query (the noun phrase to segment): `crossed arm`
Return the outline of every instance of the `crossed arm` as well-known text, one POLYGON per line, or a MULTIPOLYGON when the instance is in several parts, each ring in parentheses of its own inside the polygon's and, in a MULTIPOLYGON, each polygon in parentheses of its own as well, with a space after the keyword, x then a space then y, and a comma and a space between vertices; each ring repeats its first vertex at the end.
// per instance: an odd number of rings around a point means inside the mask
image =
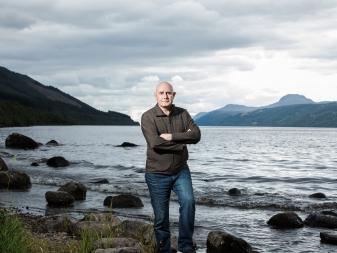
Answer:
POLYGON ((156 127, 154 121, 154 119, 148 116, 143 115, 141 121, 141 128, 147 142, 152 149, 178 151, 183 149, 186 144, 193 144, 199 142, 200 138, 200 131, 199 127, 195 124, 190 116, 187 111, 183 112, 188 115, 185 115, 188 120, 187 125, 187 132, 165 133, 158 135, 156 127))

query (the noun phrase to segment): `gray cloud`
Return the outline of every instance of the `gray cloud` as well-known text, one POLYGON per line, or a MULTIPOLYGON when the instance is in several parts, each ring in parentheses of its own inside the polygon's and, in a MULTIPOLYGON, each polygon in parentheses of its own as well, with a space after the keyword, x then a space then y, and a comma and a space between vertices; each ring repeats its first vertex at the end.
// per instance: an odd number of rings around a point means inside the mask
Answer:
MULTIPOLYGON (((71 1, 63 0, 54 1, 32 0, 28 2, 0 0, 0 64, 15 71, 28 74, 45 84, 56 86, 94 106, 104 110, 115 110, 136 115, 153 102, 152 89, 157 79, 174 80, 180 89, 180 94, 178 102, 190 108, 194 113, 222 106, 229 102, 250 102, 241 98, 252 92, 251 84, 236 84, 230 80, 232 73, 240 72, 244 75, 255 71, 260 58, 268 57, 268 53, 283 52, 299 62, 295 68, 329 74, 335 66, 333 62, 337 59, 335 28, 337 2, 309 0, 292 1, 252 0, 222 1, 218 0, 162 1, 147 0, 136 2, 129 0, 120 1, 98 0, 71 1), (314 59, 322 59, 326 62, 312 65, 314 59)), ((263 92, 261 87, 261 96, 252 98, 253 103, 267 101, 272 95, 263 92)))

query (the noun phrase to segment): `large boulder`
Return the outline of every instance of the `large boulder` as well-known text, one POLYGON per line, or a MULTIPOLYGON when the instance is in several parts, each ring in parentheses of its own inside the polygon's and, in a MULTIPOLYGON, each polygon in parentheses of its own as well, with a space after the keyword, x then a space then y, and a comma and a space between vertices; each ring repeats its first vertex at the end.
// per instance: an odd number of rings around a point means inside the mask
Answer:
POLYGON ((308 217, 304 220, 304 224, 307 226, 312 227, 320 227, 333 229, 337 228, 337 217, 333 215, 329 215, 321 213, 312 213, 308 215, 308 217))
POLYGON ((69 166, 70 163, 65 158, 60 156, 56 156, 56 157, 49 158, 47 161, 47 165, 51 167, 64 167, 69 166))
POLYGON ((140 198, 129 194, 120 194, 122 195, 113 196, 109 196, 105 198, 104 202, 104 206, 107 206, 111 208, 139 208, 144 206, 140 198))
POLYGON ((72 226, 72 225, 77 221, 68 215, 64 214, 59 215, 43 216, 40 217, 36 216, 32 219, 30 214, 22 216, 21 217, 24 221, 26 216, 28 216, 28 222, 23 222, 29 224, 29 228, 34 232, 41 233, 52 233, 56 232, 58 233, 62 232, 69 233, 72 226))
POLYGON ((8 168, 4 160, 0 157, 0 171, 8 171, 8 168))
POLYGON ((7 137, 5 141, 5 145, 7 148, 24 149, 34 149, 38 148, 40 144, 35 141, 29 137, 26 136, 18 133, 12 133, 7 137))
POLYGON ((69 182, 59 188, 58 191, 62 191, 67 192, 73 196, 75 200, 84 200, 86 199, 86 195, 87 189, 84 185, 78 182, 72 182, 74 181, 70 182, 69 182))
POLYGON ((321 242, 323 243, 337 245, 337 235, 335 234, 334 234, 323 232, 320 233, 321 242))
POLYGON ((303 222, 302 220, 296 213, 292 212, 286 212, 282 213, 279 213, 271 217, 267 223, 271 226, 275 228, 286 229, 295 228, 299 228, 303 227, 303 222))
POLYGON ((240 238, 234 236, 226 232, 222 231, 212 231, 208 234, 207 241, 207 253, 222 253, 226 252, 235 253, 252 253, 253 251, 251 246, 244 240, 240 238))
POLYGON ((21 172, 7 171, 0 171, 0 189, 12 189, 25 190, 31 187, 31 183, 30 178, 27 174, 21 172))
POLYGON ((65 207, 72 206, 72 205, 75 200, 73 196, 67 192, 61 191, 47 191, 45 195, 46 201, 48 202, 48 206, 55 207, 65 207))

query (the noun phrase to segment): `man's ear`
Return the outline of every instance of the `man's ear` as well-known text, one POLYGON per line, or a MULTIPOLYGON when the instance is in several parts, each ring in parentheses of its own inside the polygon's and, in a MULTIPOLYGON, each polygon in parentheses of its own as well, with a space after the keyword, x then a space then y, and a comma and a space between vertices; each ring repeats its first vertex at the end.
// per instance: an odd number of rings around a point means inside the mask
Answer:
POLYGON ((177 92, 173 92, 173 99, 175 97, 176 93, 177 92))

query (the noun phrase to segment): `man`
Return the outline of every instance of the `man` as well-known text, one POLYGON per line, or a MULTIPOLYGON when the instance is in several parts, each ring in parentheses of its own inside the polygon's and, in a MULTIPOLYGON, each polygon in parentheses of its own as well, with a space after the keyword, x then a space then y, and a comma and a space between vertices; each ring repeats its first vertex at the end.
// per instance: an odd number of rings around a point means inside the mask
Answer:
POLYGON ((170 239, 169 218, 169 204, 171 189, 176 193, 180 205, 178 250, 184 253, 191 253, 195 252, 192 240, 194 228, 195 208, 195 203, 190 172, 187 164, 188 152, 186 144, 194 144, 200 141, 200 130, 186 110, 173 105, 173 101, 176 94, 171 84, 167 82, 160 82, 156 88, 155 95, 157 103, 154 107, 144 113, 141 120, 141 127, 147 143, 147 154, 145 180, 148 186, 155 217, 154 223, 154 227, 157 246, 157 251, 161 253, 171 253, 170 239))

